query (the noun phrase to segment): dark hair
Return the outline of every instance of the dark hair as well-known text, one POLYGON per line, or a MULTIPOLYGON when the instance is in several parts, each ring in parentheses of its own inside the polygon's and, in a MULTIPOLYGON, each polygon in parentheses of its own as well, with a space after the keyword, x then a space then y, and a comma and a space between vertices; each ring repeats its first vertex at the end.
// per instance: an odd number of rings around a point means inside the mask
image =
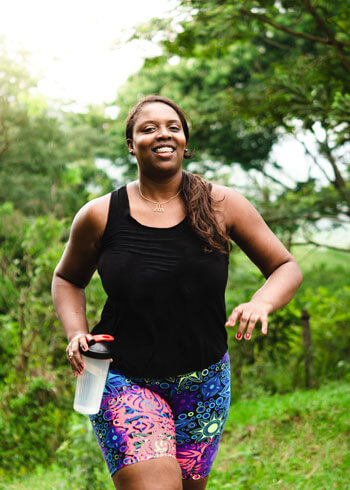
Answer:
MULTIPOLYGON (((213 209, 213 199, 211 195, 211 191, 212 185, 204 180, 198 175, 182 171, 181 193, 185 206, 187 216, 194 231, 206 243, 205 251, 208 252, 216 251, 227 254, 232 247, 230 238, 226 233, 222 231, 217 222, 213 209)), ((189 130, 185 112, 172 100, 158 95, 151 95, 142 99, 131 109, 126 120, 126 128, 125 135, 127 140, 132 138, 134 124, 140 111, 147 104, 160 102, 166 104, 175 110, 180 119, 187 143, 189 140, 189 130)), ((185 152, 184 158, 191 158, 191 154, 185 152)))

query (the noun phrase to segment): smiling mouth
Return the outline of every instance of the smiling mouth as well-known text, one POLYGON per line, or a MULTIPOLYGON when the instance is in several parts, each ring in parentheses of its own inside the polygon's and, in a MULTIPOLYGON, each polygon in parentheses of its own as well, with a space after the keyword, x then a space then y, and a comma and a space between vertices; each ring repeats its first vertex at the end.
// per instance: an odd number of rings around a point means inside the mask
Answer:
POLYGON ((163 146, 165 147, 160 147, 156 148, 153 150, 154 152, 159 154, 160 153, 171 153, 175 151, 175 148, 171 147, 163 146))

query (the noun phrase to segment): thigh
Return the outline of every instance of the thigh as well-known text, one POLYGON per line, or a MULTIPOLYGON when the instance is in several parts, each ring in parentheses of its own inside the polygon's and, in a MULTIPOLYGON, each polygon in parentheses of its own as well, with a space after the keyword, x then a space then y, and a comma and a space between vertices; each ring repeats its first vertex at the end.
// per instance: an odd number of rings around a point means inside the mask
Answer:
POLYGON ((111 475, 128 465, 156 458, 167 457, 176 458, 175 433, 174 421, 171 409, 168 404, 163 398, 146 387, 137 384, 133 381, 128 379, 120 373, 110 372, 108 376, 99 413, 89 417, 111 475))
MULTIPOLYGON (((230 402, 230 370, 228 353, 226 353, 222 360, 201 371, 190 373, 179 378, 175 392, 170 402, 175 422, 176 438, 176 456, 182 470, 182 477, 186 480, 199 480, 208 476, 217 453, 223 428, 227 418, 230 402)), ((202 486, 196 488, 206 488, 202 486)))

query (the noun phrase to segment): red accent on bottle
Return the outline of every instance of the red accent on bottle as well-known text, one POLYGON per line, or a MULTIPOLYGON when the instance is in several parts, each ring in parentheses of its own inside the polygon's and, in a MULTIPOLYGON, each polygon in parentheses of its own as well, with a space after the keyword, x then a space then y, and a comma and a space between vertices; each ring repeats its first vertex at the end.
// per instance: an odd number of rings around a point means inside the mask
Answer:
POLYGON ((104 334, 100 334, 98 335, 93 335, 91 336, 92 338, 95 342, 106 341, 113 341, 114 339, 114 337, 110 335, 104 334))

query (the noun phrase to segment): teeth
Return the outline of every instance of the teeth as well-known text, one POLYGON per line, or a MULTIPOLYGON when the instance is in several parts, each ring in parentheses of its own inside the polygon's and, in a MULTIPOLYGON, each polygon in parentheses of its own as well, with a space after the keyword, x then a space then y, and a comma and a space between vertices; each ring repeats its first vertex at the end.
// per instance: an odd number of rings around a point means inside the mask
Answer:
POLYGON ((173 152, 174 150, 173 148, 169 147, 161 147, 154 150, 154 151, 158 153, 169 152, 173 152))

